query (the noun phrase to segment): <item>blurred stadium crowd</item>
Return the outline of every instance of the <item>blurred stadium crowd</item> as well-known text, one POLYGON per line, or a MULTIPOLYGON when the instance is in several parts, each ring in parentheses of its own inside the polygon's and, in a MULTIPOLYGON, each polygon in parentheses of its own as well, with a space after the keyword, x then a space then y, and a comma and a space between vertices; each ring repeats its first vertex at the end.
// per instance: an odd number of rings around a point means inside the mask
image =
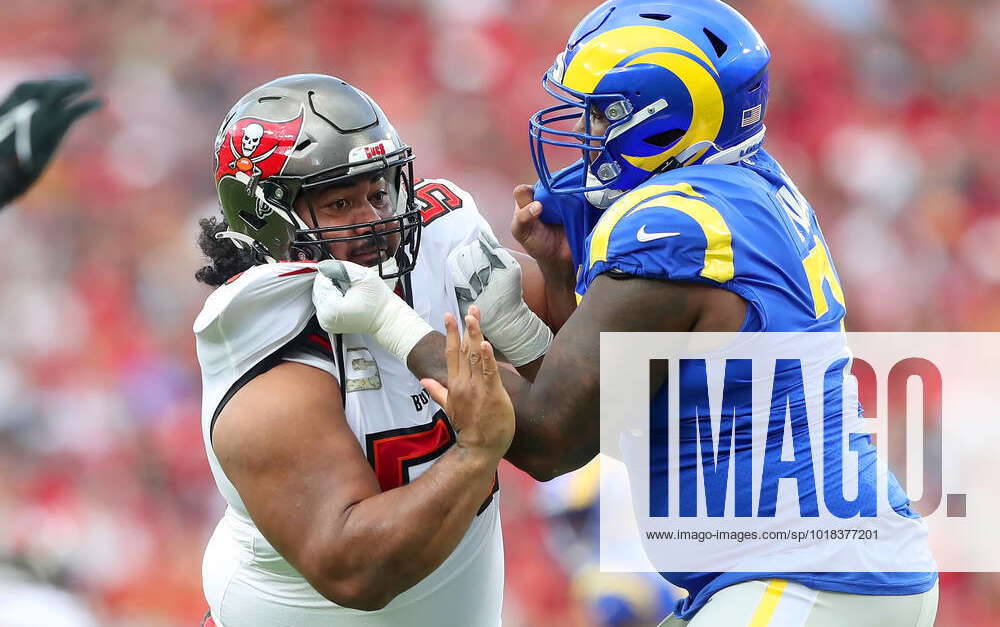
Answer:
MULTIPOLYGON (((90 72, 107 106, 73 131, 61 154, 35 190, 0 216, 0 551, 0 599, 28 572, 73 592, 102 625, 148 627, 196 625, 204 611, 200 574, 201 552, 222 507, 204 457, 199 425, 200 391, 190 324, 208 290, 192 279, 202 261, 194 245, 197 218, 217 212, 210 173, 212 142, 228 106, 248 89, 279 75, 310 70, 342 76, 378 99, 417 154, 417 175, 450 178, 473 193, 498 233, 506 234, 512 185, 535 180, 527 149, 527 118, 547 101, 537 82, 573 26, 597 0, 342 0, 308 3, 292 0, 3 0, 0 46, 0 92, 24 77, 76 69, 90 72)), ((983 0, 746 0, 733 3, 755 23, 774 53, 768 148, 781 160, 819 214, 846 289, 852 330, 1000 330, 1000 158, 1000 4, 983 0)), ((595 575, 592 555, 594 476, 587 471, 543 489, 510 467, 501 479, 508 568, 505 625, 625 625, 631 612, 658 606, 668 592, 645 581, 595 575)), ((1000 575, 947 574, 942 577, 940 626, 1000 624, 1000 575)))

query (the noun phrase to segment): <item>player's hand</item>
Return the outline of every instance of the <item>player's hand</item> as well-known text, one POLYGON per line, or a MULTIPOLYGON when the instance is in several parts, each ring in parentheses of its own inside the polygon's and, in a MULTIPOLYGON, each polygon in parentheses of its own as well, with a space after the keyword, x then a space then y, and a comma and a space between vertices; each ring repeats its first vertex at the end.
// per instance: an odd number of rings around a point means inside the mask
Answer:
POLYGON ((51 79, 28 81, 17 85, 8 98, 0 106, 0 207, 4 206, 28 189, 38 178, 54 154, 60 142, 73 123, 99 107, 101 102, 93 98, 80 98, 91 86, 89 79, 81 75, 51 79))
POLYGON ((524 247, 525 251, 542 265, 547 264, 559 266, 572 265, 572 256, 562 225, 544 223, 539 218, 542 212, 542 204, 534 199, 534 191, 530 185, 517 185, 513 191, 514 203, 514 214, 511 226, 511 232, 515 239, 524 247))
POLYGON ((392 292, 375 269, 366 267, 348 261, 326 260, 319 263, 313 289, 313 300, 320 326, 329 334, 369 334, 380 344, 404 363, 410 351, 419 340, 432 331, 431 327, 402 300, 392 292))
POLYGON ((481 450, 499 459, 506 453, 512 441, 515 429, 514 413, 511 401, 501 382, 492 346, 484 339, 479 326, 478 309, 473 306, 465 319, 466 330, 465 337, 460 339, 457 322, 450 314, 445 314, 446 338, 446 358, 448 369, 448 387, 433 379, 422 379, 421 382, 436 402, 443 408, 456 432, 457 445, 470 449, 481 450))
POLYGON ((326 260, 319 263, 313 289, 313 301, 317 311, 317 317, 321 327, 330 334, 365 334, 372 335, 377 324, 378 313, 388 299, 397 299, 378 274, 370 268, 347 261, 326 260))
POLYGON ((453 250, 448 259, 448 267, 454 283, 457 300, 463 315, 468 314, 471 305, 477 306, 482 314, 480 322, 482 331, 511 364, 518 367, 535 360, 546 352, 552 339, 551 331, 523 300, 521 267, 515 259, 488 230, 484 230, 476 241, 453 250))

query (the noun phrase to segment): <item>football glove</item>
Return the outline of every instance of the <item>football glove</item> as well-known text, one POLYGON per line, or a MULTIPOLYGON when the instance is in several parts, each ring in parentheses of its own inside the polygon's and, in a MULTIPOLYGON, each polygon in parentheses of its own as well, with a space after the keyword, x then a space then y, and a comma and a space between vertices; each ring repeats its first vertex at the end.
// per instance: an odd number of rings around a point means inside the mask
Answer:
POLYGON ((66 132, 75 121, 99 107, 101 102, 92 98, 76 99, 92 87, 89 78, 78 75, 51 79, 27 81, 17 85, 10 95, 0 106, 0 208, 17 198, 36 181, 54 154, 66 132))
POLYGON ((372 336, 381 346, 394 355, 405 365, 411 350, 424 336, 432 331, 431 326, 393 292, 379 275, 377 269, 369 268, 351 262, 335 260, 324 260, 318 264, 318 272, 313 285, 313 300, 320 326, 329 334, 364 334, 372 336))
POLYGON ((456 296, 464 318, 470 306, 476 304, 482 313, 480 323, 484 334, 494 346, 513 366, 522 366, 545 354, 553 338, 552 332, 545 324, 523 301, 521 269, 519 264, 488 230, 483 230, 477 240, 452 251, 448 259, 448 266, 455 286, 456 296))

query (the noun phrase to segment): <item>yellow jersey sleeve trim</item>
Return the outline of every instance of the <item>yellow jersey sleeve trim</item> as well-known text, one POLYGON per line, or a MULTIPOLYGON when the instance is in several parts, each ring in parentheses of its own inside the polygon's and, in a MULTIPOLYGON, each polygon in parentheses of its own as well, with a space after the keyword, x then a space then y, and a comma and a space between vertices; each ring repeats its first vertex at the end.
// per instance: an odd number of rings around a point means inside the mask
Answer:
POLYGON ((734 257, 731 231, 719 211, 703 200, 703 196, 686 183, 673 185, 653 185, 638 189, 624 196, 604 214, 594 230, 591 241, 589 267, 593 267, 598 261, 606 261, 611 234, 619 222, 625 217, 648 207, 663 207, 679 211, 692 218, 701 228, 706 240, 706 245, 701 276, 720 283, 727 282, 735 276, 734 257), (671 195, 652 198, 670 192, 679 192, 686 195, 671 195))
POLYGON ((686 182, 672 185, 648 185, 629 192, 620 198, 608 209, 603 214, 592 232, 589 250, 589 268, 599 261, 606 261, 608 248, 611 234, 617 224, 641 204, 652 197, 673 192, 680 192, 691 196, 702 197, 686 182))
MULTIPOLYGON (((707 242, 704 256, 703 267, 700 276, 721 283, 729 281, 735 276, 734 257, 731 232, 719 211, 702 200, 673 195, 664 197, 655 201, 656 206, 661 206, 677 210, 687 215, 696 221, 702 230, 707 242)), ((652 201, 648 206, 653 206, 652 201)))

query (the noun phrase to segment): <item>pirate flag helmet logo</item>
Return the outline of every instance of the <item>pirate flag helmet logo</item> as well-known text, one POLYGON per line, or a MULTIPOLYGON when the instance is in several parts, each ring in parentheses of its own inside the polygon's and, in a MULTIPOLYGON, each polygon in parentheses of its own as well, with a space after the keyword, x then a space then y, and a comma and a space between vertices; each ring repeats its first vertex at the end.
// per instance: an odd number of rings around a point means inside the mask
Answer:
POLYGON ((226 133, 224 140, 218 149, 216 178, 217 182, 227 175, 233 176, 245 183, 253 177, 268 177, 280 174, 290 152, 295 146, 302 124, 302 113, 295 118, 285 122, 274 122, 252 118, 244 118, 235 122, 226 133))
POLYGON ((238 120, 225 132, 216 152, 216 183, 220 194, 231 198, 230 203, 243 201, 247 206, 240 211, 240 217, 251 226, 259 230, 265 226, 264 221, 270 214, 275 213, 291 226, 296 225, 293 217, 282 207, 269 202, 259 184, 261 179, 280 175, 288 158, 288 154, 294 147, 302 126, 302 113, 295 118, 285 122, 274 122, 249 117, 238 120), (249 220, 249 214, 253 214, 257 220, 249 220))
POLYGON ((415 263, 421 224, 413 193, 412 150, 403 144, 380 108, 363 92, 334 77, 319 75, 295 75, 277 79, 247 93, 229 112, 215 141, 214 178, 228 230, 217 236, 231 240, 236 247, 252 252, 256 262, 319 259, 330 255, 328 244, 371 238, 373 248, 379 251, 378 270, 384 278, 398 277, 410 271, 415 263), (369 222, 321 228, 311 205, 305 202, 310 214, 301 216, 294 209, 297 197, 304 191, 331 185, 348 185, 362 177, 383 176, 390 199, 389 210, 369 222))

